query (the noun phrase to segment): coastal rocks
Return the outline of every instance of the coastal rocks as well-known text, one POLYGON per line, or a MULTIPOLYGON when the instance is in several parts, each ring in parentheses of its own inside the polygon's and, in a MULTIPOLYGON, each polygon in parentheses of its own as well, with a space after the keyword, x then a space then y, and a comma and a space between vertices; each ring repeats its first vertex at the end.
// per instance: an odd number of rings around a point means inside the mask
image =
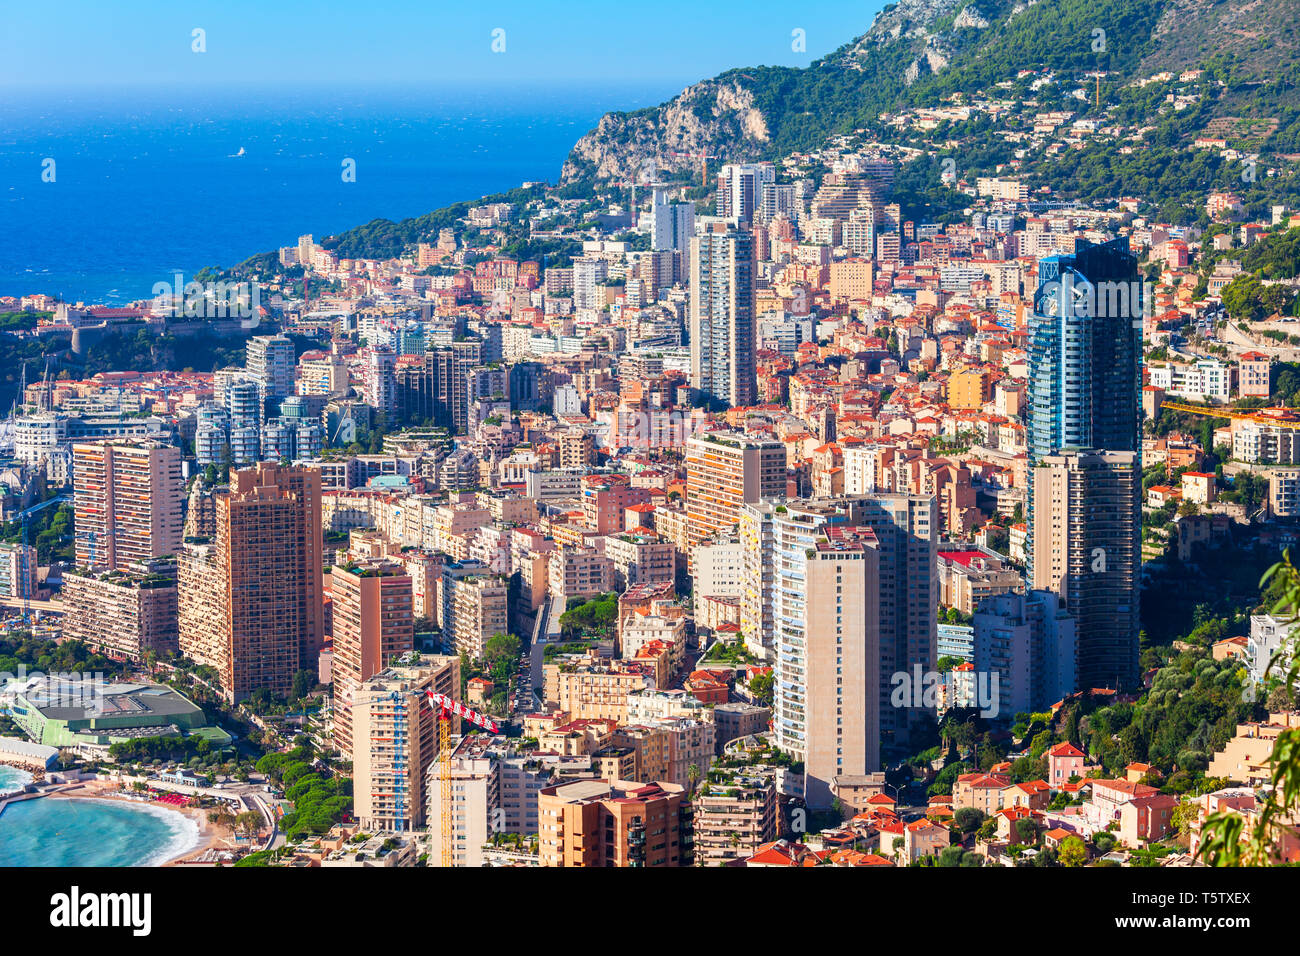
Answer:
MULTIPOLYGON (((671 100, 654 108, 606 114, 573 148, 561 171, 561 185, 592 179, 646 181, 659 172, 698 171, 701 154, 708 154, 708 168, 716 169, 720 164, 763 157, 775 129, 788 118, 774 113, 770 120, 756 104, 754 89, 769 90, 782 81, 768 76, 756 77, 739 68, 688 87, 671 100)), ((904 86, 912 86, 927 73, 934 75, 946 70, 964 47, 958 31, 985 30, 1006 4, 1000 0, 901 0, 887 5, 874 19, 867 32, 820 62, 816 69, 847 70, 880 69, 874 58, 883 52, 904 86)))

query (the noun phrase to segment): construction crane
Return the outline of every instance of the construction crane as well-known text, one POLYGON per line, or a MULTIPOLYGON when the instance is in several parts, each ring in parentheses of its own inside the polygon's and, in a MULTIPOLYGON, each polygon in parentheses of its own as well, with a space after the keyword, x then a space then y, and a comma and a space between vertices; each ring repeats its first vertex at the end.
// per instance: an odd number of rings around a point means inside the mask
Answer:
POLYGON ((1235 409, 1168 401, 1163 401, 1160 408, 1192 414, 1237 420, 1251 421, 1260 424, 1295 430, 1300 428, 1300 417, 1296 417, 1294 412, 1288 409, 1235 409))
POLYGON ((698 159, 700 163, 701 179, 701 186, 707 186, 707 160, 714 158, 718 158, 716 154, 710 154, 702 150, 701 151, 683 152, 671 152, 671 156, 693 160, 698 159))
POLYGON ((441 817, 441 867, 452 867, 454 863, 454 848, 452 830, 452 781, 450 767, 451 748, 450 743, 452 717, 460 717, 493 734, 499 733, 498 724, 489 717, 463 705, 446 695, 428 690, 427 695, 438 711, 439 745, 438 749, 441 817))
POLYGON ((30 580, 31 574, 29 550, 29 520, 32 515, 51 506, 61 504, 69 499, 65 492, 24 510, 13 516, 13 520, 21 521, 22 547, 19 554, 19 593, 22 623, 27 624, 30 618, 30 580))
POLYGON ((631 213, 634 218, 634 226, 637 206, 636 203, 636 189, 637 183, 633 180, 612 181, 611 185, 620 188, 631 187, 631 192, 630 207, 631 213))

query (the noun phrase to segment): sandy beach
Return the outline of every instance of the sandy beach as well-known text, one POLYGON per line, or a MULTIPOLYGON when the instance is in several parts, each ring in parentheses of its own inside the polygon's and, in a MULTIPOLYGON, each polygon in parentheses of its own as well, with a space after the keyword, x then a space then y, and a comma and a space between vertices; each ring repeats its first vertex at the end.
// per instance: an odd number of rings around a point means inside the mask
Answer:
POLYGON ((51 799, 68 798, 113 801, 179 813, 193 821, 197 827, 197 836, 195 842, 183 851, 157 865, 172 866, 191 864, 209 850, 225 850, 235 847, 234 834, 228 829, 209 822, 206 809, 178 807, 159 802, 136 799, 126 796, 117 784, 99 781, 87 781, 82 783, 72 784, 47 795, 51 799))

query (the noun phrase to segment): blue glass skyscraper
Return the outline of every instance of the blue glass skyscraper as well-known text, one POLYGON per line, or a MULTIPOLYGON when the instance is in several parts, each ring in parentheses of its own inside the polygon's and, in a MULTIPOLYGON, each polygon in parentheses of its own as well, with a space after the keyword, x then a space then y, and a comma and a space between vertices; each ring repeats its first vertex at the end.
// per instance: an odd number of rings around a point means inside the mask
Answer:
POLYGON ((1135 255, 1129 251, 1127 239, 1120 238, 1103 244, 1080 243, 1074 255, 1058 255, 1039 260, 1039 284, 1030 321, 1029 425, 1028 438, 1030 462, 1066 447, 1137 451, 1139 434, 1141 327, 1144 298, 1135 255))
POLYGON ((1140 364, 1144 292, 1134 256, 1123 238, 1102 244, 1079 243, 1074 254, 1042 258, 1030 329, 1028 452, 1030 457, 1027 559, 1032 586, 1058 592, 1076 620, 1078 677, 1081 687, 1130 687, 1138 677, 1140 533, 1140 364))

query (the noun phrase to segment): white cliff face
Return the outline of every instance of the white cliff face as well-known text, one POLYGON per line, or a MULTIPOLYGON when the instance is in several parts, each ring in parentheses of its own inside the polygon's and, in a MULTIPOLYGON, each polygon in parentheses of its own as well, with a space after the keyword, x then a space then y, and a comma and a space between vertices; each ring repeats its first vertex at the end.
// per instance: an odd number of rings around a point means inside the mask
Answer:
POLYGON ((948 57, 937 48, 932 46, 927 48, 924 54, 931 73, 937 73, 944 69, 948 65, 949 61, 948 57))
POLYGON ((563 168, 560 182, 567 183, 591 174, 604 178, 645 180, 645 170, 679 171, 698 168, 698 160, 687 154, 723 152, 709 161, 714 168, 719 161, 749 158, 760 155, 769 138, 768 124, 754 104, 752 93, 737 83, 724 80, 708 80, 688 88, 665 105, 632 113, 607 113, 595 127, 578 141, 563 168))
POLYGON ((984 29, 989 26, 989 21, 982 16, 974 7, 967 6, 963 8, 954 21, 954 28, 967 28, 984 29))

